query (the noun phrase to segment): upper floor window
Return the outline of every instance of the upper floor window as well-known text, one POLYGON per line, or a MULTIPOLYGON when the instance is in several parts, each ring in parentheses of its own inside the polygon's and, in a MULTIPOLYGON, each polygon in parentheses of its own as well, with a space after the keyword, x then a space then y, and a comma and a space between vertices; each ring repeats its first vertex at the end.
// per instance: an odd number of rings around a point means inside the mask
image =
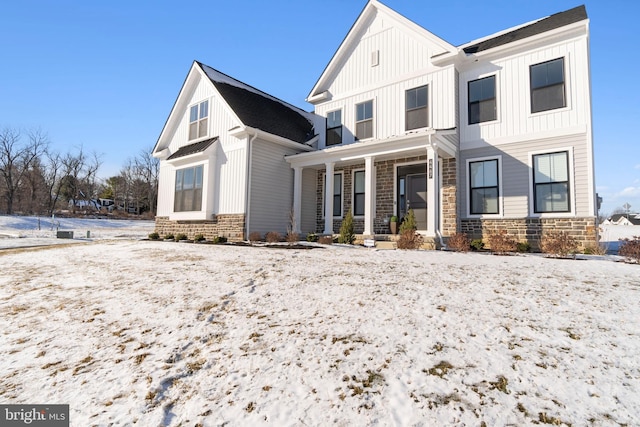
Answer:
POLYGON ((471 214, 499 214, 499 179, 498 175, 499 163, 498 159, 488 159, 490 160, 474 161, 469 162, 470 213, 471 214))
POLYGON ((373 102, 372 100, 356 105, 356 136, 355 134, 357 140, 371 138, 373 137, 373 102))
POLYGON ((569 174, 568 151, 554 153, 535 155, 533 157, 533 179, 534 201, 534 213, 560 212, 570 212, 569 187, 569 174))
POLYGON ((191 106, 190 110, 189 131, 189 140, 193 140, 202 137, 207 136, 208 128, 208 99, 198 104, 191 106))
POLYGON ((428 88, 425 84, 425 86, 407 90, 405 94, 405 98, 406 100, 405 129, 409 130, 427 127, 428 125, 428 88))
POLYGON ((489 121, 496 120, 497 115, 496 108, 496 96, 495 75, 468 82, 468 124, 474 124, 489 121))
POLYGON ((342 127, 341 110, 336 110, 327 114, 327 122, 326 145, 328 146, 342 144, 342 127))
POLYGON ((203 171, 203 165, 185 168, 176 171, 174 206, 174 212, 193 211, 200 211, 202 206, 203 171))
POLYGON ((531 110, 533 113, 566 107, 565 90, 564 63, 564 58, 557 59, 530 66, 531 96, 531 110))
POLYGON ((353 191, 354 189, 353 198, 353 214, 356 216, 363 216, 365 212, 365 171, 355 171, 354 174, 353 191))

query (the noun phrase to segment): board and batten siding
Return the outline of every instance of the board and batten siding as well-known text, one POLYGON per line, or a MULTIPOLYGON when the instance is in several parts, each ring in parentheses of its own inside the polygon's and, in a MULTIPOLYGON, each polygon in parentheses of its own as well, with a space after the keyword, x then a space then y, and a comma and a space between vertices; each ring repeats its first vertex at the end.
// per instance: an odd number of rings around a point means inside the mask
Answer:
POLYGON ((284 236, 286 234, 293 201, 293 187, 294 173, 292 167, 283 159, 287 155, 298 153, 299 151, 270 142, 258 139, 251 144, 251 156, 249 217, 247 221, 247 233, 258 232, 263 235, 271 231, 276 231, 284 236))
MULTIPOLYGON (((572 150, 574 168, 568 172, 573 175, 572 186, 570 190, 571 202, 575 216, 582 217, 594 216, 594 212, 590 211, 590 180, 588 163, 589 159, 589 145, 586 133, 564 137, 541 140, 531 140, 517 143, 505 144, 496 147, 488 145, 481 148, 460 151, 460 181, 459 190, 461 205, 460 213, 463 218, 468 217, 469 193, 469 181, 467 160, 500 156, 502 165, 501 176, 502 185, 501 192, 502 199, 501 214, 504 218, 521 218, 535 216, 530 210, 530 204, 529 197, 532 186, 532 170, 530 164, 530 157, 532 153, 538 154, 555 152, 568 149, 572 150)), ((553 216, 551 213, 544 216, 553 216)), ((565 213, 558 216, 566 216, 565 213)))
POLYGON ((498 139, 518 138, 520 136, 560 131, 556 134, 573 130, 590 128, 590 116, 588 48, 586 36, 560 42, 554 45, 490 61, 479 62, 470 68, 460 73, 460 127, 461 149, 465 149, 465 144, 480 141, 492 142, 498 139), (530 66, 559 58, 564 58, 566 107, 537 113, 531 113, 530 84, 530 66), (497 121, 468 125, 468 82, 492 75, 496 76, 497 121))
MULTIPOLYGON (((456 127, 456 81, 455 70, 452 66, 447 68, 428 74, 392 83, 376 89, 329 101, 316 106, 316 114, 326 117, 327 113, 338 109, 342 110, 343 134, 343 144, 349 144, 355 142, 356 105, 373 99, 374 139, 383 139, 406 134, 405 125, 405 94, 406 90, 428 85, 428 101, 429 127, 440 129, 447 129, 456 127)), ((325 136, 323 131, 321 135, 320 148, 325 148, 325 136)))

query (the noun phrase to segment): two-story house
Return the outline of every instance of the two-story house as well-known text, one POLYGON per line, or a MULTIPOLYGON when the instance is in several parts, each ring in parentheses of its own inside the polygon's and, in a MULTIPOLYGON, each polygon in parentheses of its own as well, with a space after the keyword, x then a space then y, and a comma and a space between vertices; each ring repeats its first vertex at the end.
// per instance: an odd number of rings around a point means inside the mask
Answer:
POLYGON ((477 238, 501 229, 535 246, 546 229, 570 230, 583 246, 595 244, 596 219, 589 67, 589 22, 582 6, 455 47, 375 0, 369 1, 306 99, 316 107, 313 114, 302 111, 195 62, 153 153, 161 159, 160 195, 157 224, 158 231, 196 228, 215 234, 228 234, 233 238, 246 238, 252 232, 283 231, 292 225, 299 232, 336 233, 348 210, 355 216, 356 232, 368 236, 388 234, 390 216, 404 217, 412 208, 421 234, 437 244, 459 230, 477 238), (183 207, 184 167, 192 167, 203 163, 201 203, 183 207), (235 103, 219 88, 226 84, 264 101, 235 103), (294 125, 300 129, 295 135, 278 134, 278 129, 294 125), (240 199, 233 207, 224 198, 227 189, 240 199), (209 102, 204 125, 199 124, 202 102, 209 102), (272 118, 266 123, 251 123, 248 116, 272 118), (193 146, 208 145, 194 158, 193 146), (205 129, 202 135, 189 133, 191 128, 205 129), (232 164, 227 159, 236 154, 239 160, 232 164), (232 216, 231 227, 224 218, 232 216), (216 158, 202 163, 208 155, 216 158))

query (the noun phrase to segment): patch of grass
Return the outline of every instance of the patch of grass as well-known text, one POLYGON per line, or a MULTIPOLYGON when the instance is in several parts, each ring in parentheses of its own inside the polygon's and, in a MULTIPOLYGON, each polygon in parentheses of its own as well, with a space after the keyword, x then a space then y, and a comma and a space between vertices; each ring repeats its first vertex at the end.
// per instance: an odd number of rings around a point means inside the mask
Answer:
POLYGON ((499 376, 497 380, 498 381, 490 382, 488 383, 491 385, 491 389, 496 389, 506 394, 507 394, 511 393, 507 390, 508 380, 503 376, 499 376))
POLYGON ((431 375, 437 376, 441 378, 448 373, 449 370, 454 368, 455 367, 448 362, 446 361, 440 361, 439 363, 431 368, 427 369, 423 369, 423 372, 428 374, 431 375))
POLYGON ((245 410, 249 413, 253 412, 253 411, 255 408, 255 404, 252 400, 252 402, 248 402, 250 403, 246 406, 245 410))

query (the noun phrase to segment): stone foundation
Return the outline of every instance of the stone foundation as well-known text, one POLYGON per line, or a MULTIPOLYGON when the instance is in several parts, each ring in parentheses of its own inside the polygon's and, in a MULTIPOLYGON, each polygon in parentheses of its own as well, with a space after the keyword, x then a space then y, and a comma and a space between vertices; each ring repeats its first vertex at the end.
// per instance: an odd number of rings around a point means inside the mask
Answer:
POLYGON ((186 234, 189 239, 193 239, 196 235, 201 234, 208 240, 212 240, 216 237, 221 236, 225 237, 231 242, 243 241, 245 229, 245 214, 223 214, 221 215, 216 215, 214 220, 210 221, 206 220, 187 221, 183 220, 177 221, 172 221, 167 217, 161 217, 159 216, 155 218, 155 231, 159 234, 161 238, 168 234, 176 235, 182 233, 186 234))
POLYGON ((504 230, 520 242, 528 242, 534 251, 538 251, 540 247, 540 241, 544 233, 550 231, 565 231, 577 241, 580 249, 597 246, 597 225, 595 217, 583 217, 581 218, 537 218, 515 219, 461 219, 460 224, 460 231, 466 234, 471 239, 482 239, 486 242, 489 235, 504 230))

